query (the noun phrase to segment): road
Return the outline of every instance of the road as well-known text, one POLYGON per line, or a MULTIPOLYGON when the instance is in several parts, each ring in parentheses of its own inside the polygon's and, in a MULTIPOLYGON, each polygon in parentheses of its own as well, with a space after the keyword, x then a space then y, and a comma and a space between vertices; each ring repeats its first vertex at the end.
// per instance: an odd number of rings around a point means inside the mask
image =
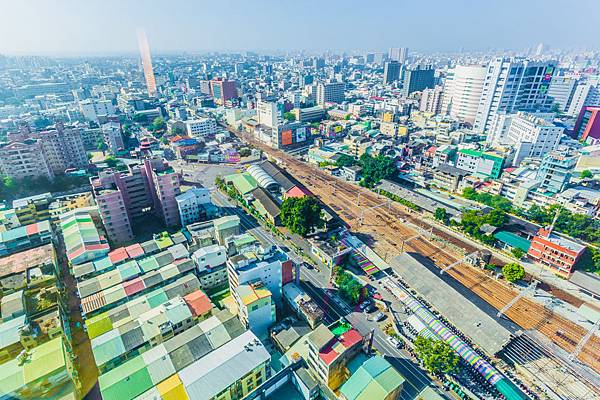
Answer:
MULTIPOLYGON (((368 321, 364 314, 353 310, 336 296, 330 297, 326 294, 329 287, 329 270, 309 269, 301 266, 301 275, 302 285, 325 312, 327 322, 333 322, 344 316, 364 337, 374 329, 374 347, 405 377, 406 381, 400 399, 404 400, 415 399, 418 393, 422 391, 426 386, 434 386, 434 384, 425 372, 414 362, 406 351, 397 349, 387 342, 386 336, 376 322, 368 321)), ((237 215, 244 230, 254 235, 260 240, 265 243, 288 249, 287 254, 295 263, 303 265, 304 261, 301 256, 291 249, 281 238, 273 236, 257 223, 255 219, 236 206, 222 193, 214 188, 211 192, 214 204, 222 208, 227 213, 231 215, 237 215)), ((195 181, 212 189, 210 178, 194 169, 195 165, 184 168, 195 181)))
POLYGON ((415 399, 420 392, 427 386, 436 387, 435 383, 429 377, 417 364, 405 350, 397 349, 387 341, 387 336, 381 329, 377 322, 369 321, 364 313, 351 308, 341 300, 330 290, 324 290, 328 285, 328 275, 326 271, 310 270, 306 268, 302 268, 301 272, 302 286, 313 299, 324 311, 328 322, 332 322, 343 317, 366 338, 373 329, 374 333, 373 346, 394 366, 406 380, 399 399, 415 399))
MULTIPOLYGON (((454 237, 431 225, 418 213, 412 212, 397 202, 381 208, 387 199, 359 186, 335 178, 314 166, 307 164, 284 152, 269 147, 249 136, 228 128, 232 132, 277 160, 280 165, 313 193, 324 203, 333 209, 352 229, 358 235, 380 255, 391 255, 400 253, 399 249, 416 252, 431 259, 437 267, 443 268, 461 259, 464 255, 476 251, 478 247, 459 238, 454 237), (419 232, 413 227, 416 225, 431 229, 433 234, 431 239, 425 236, 419 237, 406 244, 403 239, 415 237, 419 232), (432 239, 441 239, 441 243, 432 239)), ((528 298, 521 298, 504 314, 524 329, 532 329, 537 330, 566 351, 571 353, 586 333, 585 329, 528 298)), ((502 281, 498 281, 481 270, 462 264, 448 271, 448 274, 457 280, 476 295, 497 309, 501 309, 518 294, 518 290, 502 281)), ((594 336, 587 343, 579 354, 578 359, 600 373, 600 338, 594 336)))

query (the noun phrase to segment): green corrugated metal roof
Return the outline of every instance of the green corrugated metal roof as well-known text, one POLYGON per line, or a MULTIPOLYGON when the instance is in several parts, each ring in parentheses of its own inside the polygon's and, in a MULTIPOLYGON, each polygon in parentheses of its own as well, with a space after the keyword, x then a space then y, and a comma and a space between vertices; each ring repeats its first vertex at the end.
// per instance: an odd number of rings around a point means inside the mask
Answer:
POLYGON ((169 300, 168 297, 165 292, 161 289, 159 289, 147 295, 147 301, 151 308, 153 308, 169 300))
POLYGON ((139 275, 141 271, 139 267, 137 262, 135 260, 131 260, 131 261, 125 263, 118 266, 117 268, 123 281, 127 280, 135 276, 139 275))
POLYGON ((347 400, 365 400, 385 398, 387 396, 403 384, 405 380, 391 365, 391 364, 382 357, 378 356, 367 359, 361 366, 344 384, 341 388, 340 391, 347 400))
POLYGON ((159 268, 159 264, 154 256, 151 256, 138 261, 138 264, 144 273, 154 270, 159 268))
POLYGON ((142 357, 136 357, 123 364, 120 367, 100 376, 99 379, 99 384, 103 400, 111 400, 132 399, 143 393, 154 386, 149 372, 142 357))
POLYGON ((242 194, 246 194, 257 188, 258 184, 254 178, 248 173, 242 173, 238 174, 235 174, 224 177, 226 182, 231 182, 238 191, 242 194))
POLYGON ((95 360, 98 366, 102 365, 107 362, 124 353, 125 349, 124 344, 118 330, 113 330, 92 340, 92 348, 95 360))
POLYGON ((89 337, 92 339, 101 335, 113 329, 112 323, 106 311, 85 321, 86 326, 89 337))
POLYGON ((531 243, 530 241, 526 239, 511 232, 505 231, 499 231, 493 235, 496 239, 502 242, 507 244, 512 247, 518 248, 526 252, 529 250, 531 243))

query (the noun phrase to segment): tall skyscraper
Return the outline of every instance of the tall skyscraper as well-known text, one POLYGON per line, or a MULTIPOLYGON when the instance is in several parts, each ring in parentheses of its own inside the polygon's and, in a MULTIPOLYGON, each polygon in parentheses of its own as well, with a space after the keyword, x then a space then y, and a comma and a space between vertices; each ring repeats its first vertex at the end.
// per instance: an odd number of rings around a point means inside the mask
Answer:
POLYGON ((487 132, 490 128, 495 114, 499 112, 514 113, 518 111, 543 112, 551 111, 552 100, 547 94, 554 70, 556 65, 554 61, 534 61, 518 58, 496 58, 490 62, 488 66, 481 97, 474 125, 474 130, 479 133, 487 132))
POLYGON ((143 69, 148 93, 148 95, 152 97, 156 96, 157 91, 156 86, 156 82, 154 74, 152 65, 151 54, 149 44, 144 30, 139 28, 138 33, 138 41, 142 64, 143 69))
POLYGON ((472 65, 466 66, 458 65, 454 68, 449 70, 444 85, 442 108, 442 112, 447 113, 451 116, 469 124, 473 124, 476 116, 487 70, 486 66, 476 65, 472 65))
POLYGON ((387 85, 392 83, 398 81, 400 77, 400 72, 401 64, 397 61, 390 61, 385 63, 384 68, 384 72, 383 83, 387 85))
POLYGON ((390 59, 394 61, 398 61, 401 65, 405 63, 408 56, 408 49, 407 47, 403 47, 401 48, 390 48, 389 55, 390 59))
POLYGON ((414 92, 421 91, 427 88, 433 88, 435 85, 435 77, 434 79, 435 70, 431 66, 423 67, 419 66, 415 68, 407 70, 406 73, 403 84, 403 93, 406 97, 414 92))
POLYGON ((345 84, 341 82, 331 82, 327 83, 322 83, 318 84, 317 89, 317 104, 322 105, 326 103, 342 103, 345 97, 344 94, 345 84))

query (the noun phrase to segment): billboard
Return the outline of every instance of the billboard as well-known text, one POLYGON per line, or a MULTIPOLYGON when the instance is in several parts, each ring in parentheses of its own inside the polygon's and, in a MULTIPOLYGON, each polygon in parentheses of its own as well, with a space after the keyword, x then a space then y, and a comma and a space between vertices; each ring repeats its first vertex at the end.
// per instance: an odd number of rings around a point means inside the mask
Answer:
POLYGON ((307 140, 307 131, 306 133, 307 128, 305 127, 301 127, 297 129, 296 130, 296 136, 295 134, 296 139, 296 143, 303 142, 307 140))
POLYGON ((293 137, 292 130, 285 130, 281 132, 281 144, 285 146, 286 145, 291 145, 293 142, 293 137))

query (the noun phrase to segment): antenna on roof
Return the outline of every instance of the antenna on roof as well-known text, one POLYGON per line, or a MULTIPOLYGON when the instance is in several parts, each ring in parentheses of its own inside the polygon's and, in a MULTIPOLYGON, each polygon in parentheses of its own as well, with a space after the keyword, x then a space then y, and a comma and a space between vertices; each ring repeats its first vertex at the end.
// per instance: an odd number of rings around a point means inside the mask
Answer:
POLYGON ((556 222, 559 216, 561 209, 559 206, 556 211, 555 215, 551 224, 548 230, 548 237, 552 232, 553 230, 556 222))

